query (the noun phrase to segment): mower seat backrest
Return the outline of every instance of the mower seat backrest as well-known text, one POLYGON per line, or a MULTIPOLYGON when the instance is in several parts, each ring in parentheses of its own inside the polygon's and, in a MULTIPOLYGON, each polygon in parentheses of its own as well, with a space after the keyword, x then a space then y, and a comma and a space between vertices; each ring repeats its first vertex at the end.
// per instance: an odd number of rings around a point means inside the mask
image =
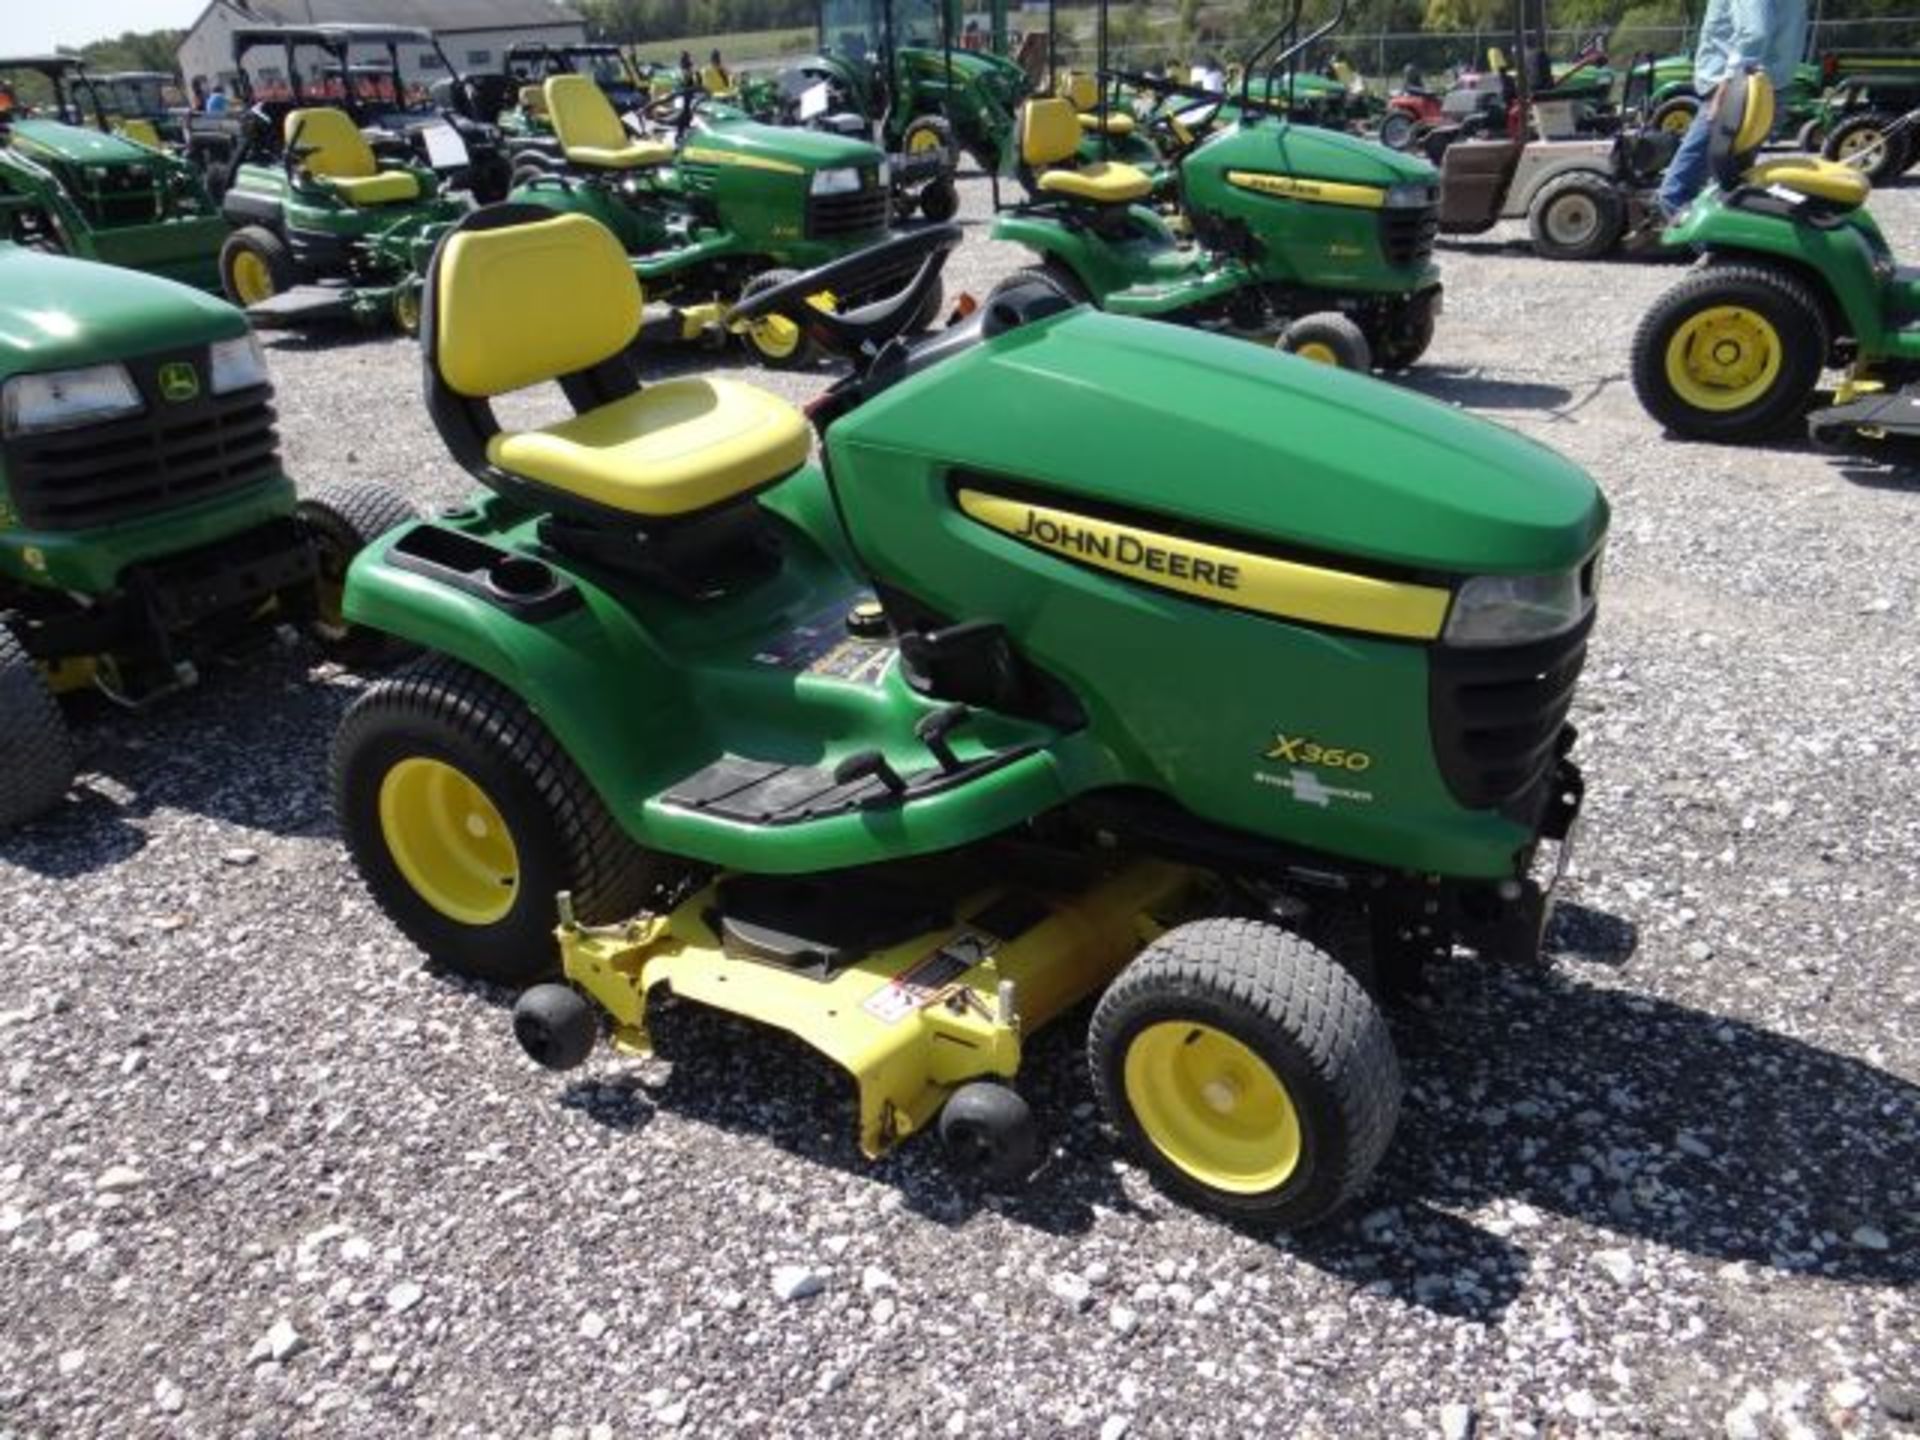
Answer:
POLYGON ((1080 132, 1077 107, 1068 97, 1030 99, 1023 104, 1017 122, 1019 151, 1022 163, 1035 172, 1073 160, 1078 150, 1080 132))
POLYGON ((1143 172, 1131 165, 1106 161, 1075 167, 1082 119, 1072 102, 1064 97, 1027 99, 1021 106, 1016 123, 1018 151, 1022 168, 1039 192, 1097 206, 1130 204, 1151 194, 1153 181, 1143 172))
POLYGON ((519 106, 525 114, 535 116, 544 116, 547 112, 547 106, 542 89, 539 85, 530 84, 521 86, 518 92, 519 106))
POLYGON ((811 451, 807 421, 792 405, 754 387, 726 379, 688 378, 641 388, 629 350, 639 331, 645 297, 620 242, 597 220, 523 205, 496 205, 471 213, 449 231, 433 256, 427 280, 422 332, 429 410, 457 459, 485 484, 545 512, 628 534, 650 522, 678 522, 716 510, 794 473, 811 451), (576 413, 568 420, 517 432, 501 431, 490 403, 496 396, 556 381, 576 413))
POLYGON ((299 147, 311 150, 301 162, 310 175, 323 179, 362 179, 377 176, 379 169, 376 155, 348 114, 334 108, 303 108, 289 111, 283 125, 283 137, 290 152, 299 147))
POLYGON ((632 140, 610 101, 591 78, 573 73, 548 77, 543 87, 546 108, 566 161, 588 169, 627 170, 663 164, 673 159, 674 147, 666 142, 632 140))
POLYGON ((1722 92, 1709 143, 1710 172, 1723 189, 1730 190, 1739 184, 1742 176, 1753 165, 1772 128, 1774 109, 1773 89, 1766 75, 1757 71, 1727 81, 1722 92))
POLYGON ((1065 96, 1078 111, 1094 110, 1100 100, 1098 86, 1093 76, 1080 72, 1073 72, 1068 75, 1063 91, 1065 96))

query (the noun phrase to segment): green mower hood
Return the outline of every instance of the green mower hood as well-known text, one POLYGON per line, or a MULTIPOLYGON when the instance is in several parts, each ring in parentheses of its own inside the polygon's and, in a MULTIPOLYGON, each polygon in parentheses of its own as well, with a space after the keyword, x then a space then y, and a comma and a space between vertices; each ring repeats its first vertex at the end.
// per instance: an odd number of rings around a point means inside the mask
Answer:
POLYGON ((1396 387, 1229 338, 1080 309, 1030 326, 946 363, 937 379, 903 382, 829 434, 831 453, 843 445, 937 458, 962 471, 1270 541, 1276 545, 1452 574, 1557 572, 1583 562, 1606 531, 1607 505, 1590 476, 1546 447, 1493 424, 1396 387))
POLYGON ((1202 154, 1210 161, 1217 155, 1236 164, 1249 164, 1301 177, 1386 188, 1404 184, 1438 184, 1438 172, 1422 159, 1337 130, 1260 118, 1240 125, 1232 148, 1215 151, 1210 145, 1202 154))
POLYGON ((186 348, 246 333, 246 317, 231 305, 183 285, 129 269, 32 251, 9 243, 0 243, 0 376, 102 362, 174 347, 186 348))
POLYGON ((735 114, 713 119, 688 135, 683 153, 696 160, 719 154, 735 157, 735 164, 816 171, 840 168, 867 168, 879 166, 885 158, 879 148, 868 142, 816 131, 769 125, 735 114))
POLYGON ((44 119, 28 119, 13 125, 10 143, 28 157, 34 159, 64 161, 83 166, 155 165, 155 153, 116 134, 44 119))

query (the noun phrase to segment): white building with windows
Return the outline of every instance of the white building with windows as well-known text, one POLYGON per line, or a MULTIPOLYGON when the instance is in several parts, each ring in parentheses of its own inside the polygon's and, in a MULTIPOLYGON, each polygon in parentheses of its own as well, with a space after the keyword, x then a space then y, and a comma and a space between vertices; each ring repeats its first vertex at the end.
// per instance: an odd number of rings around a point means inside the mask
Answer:
MULTIPOLYGON (((454 65, 466 72, 495 70, 508 47, 520 42, 571 43, 586 40, 582 17, 560 0, 211 0, 187 32, 178 52, 179 71, 190 84, 195 78, 230 83, 233 61, 231 35, 236 28, 264 25, 301 25, 339 23, 407 26, 431 30, 454 65)), ((432 50, 413 52, 403 48, 400 57, 403 83, 429 85, 444 73, 432 50)), ((284 57, 262 49, 247 58, 248 71, 255 83, 280 84, 287 78, 278 71, 284 57)), ((385 59, 370 53, 353 59, 385 59)))

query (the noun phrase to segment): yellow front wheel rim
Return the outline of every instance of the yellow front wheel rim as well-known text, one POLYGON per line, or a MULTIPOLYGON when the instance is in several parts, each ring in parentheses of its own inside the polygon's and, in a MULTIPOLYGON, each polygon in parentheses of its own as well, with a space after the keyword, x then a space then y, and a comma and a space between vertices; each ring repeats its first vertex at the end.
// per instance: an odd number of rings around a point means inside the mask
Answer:
POLYGON ((1266 1194, 1287 1182, 1298 1168, 1303 1142, 1298 1114, 1285 1084, 1251 1048, 1225 1031, 1195 1021, 1163 1021, 1146 1026, 1129 1044, 1122 1069, 1126 1099, 1147 1140, 1169 1162, 1194 1179, 1217 1190, 1237 1194, 1266 1194))
POLYGON ((396 324, 405 335, 417 335, 420 326, 421 308, 419 293, 409 287, 398 292, 394 298, 393 311, 396 324))
POLYGON ((274 293, 274 284, 271 271, 264 259, 250 250, 240 250, 234 257, 231 266, 231 277, 237 300, 244 305, 252 305, 270 298, 274 293))
POLYGON ((1694 112, 1682 109, 1670 112, 1662 119, 1662 127, 1666 132, 1683 136, 1691 126, 1694 118, 1694 112))
POLYGON ((1674 332, 1666 348, 1665 367, 1668 382, 1683 401, 1696 409, 1720 412, 1742 409, 1762 399, 1779 376, 1784 360, 1783 344, 1775 325, 1758 311, 1739 305, 1722 305, 1705 309, 1687 318, 1674 332))
POLYGON ((483 788, 458 768, 436 759, 412 757, 395 764, 382 781, 377 805, 383 839, 397 869, 419 897, 440 914, 463 924, 482 926, 499 922, 513 909, 520 881, 520 865, 514 839, 500 812, 483 788))
POLYGON ((907 150, 909 154, 922 154, 942 147, 942 142, 938 133, 931 128, 922 128, 908 137, 907 150))
POLYGON ((801 343, 801 332, 798 326, 784 316, 771 315, 748 323, 748 334, 752 343, 761 354, 774 359, 786 359, 793 355, 801 343))
POLYGON ((1340 359, 1332 347, 1324 342, 1312 341, 1299 346, 1292 352, 1300 358, 1320 364, 1338 366, 1340 359))

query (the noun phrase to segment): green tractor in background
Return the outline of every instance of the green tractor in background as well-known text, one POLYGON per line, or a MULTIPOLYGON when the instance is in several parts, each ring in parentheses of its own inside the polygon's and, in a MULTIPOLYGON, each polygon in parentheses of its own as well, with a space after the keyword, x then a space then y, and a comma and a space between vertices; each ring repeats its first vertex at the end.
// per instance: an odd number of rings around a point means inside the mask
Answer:
POLYGON ((370 893, 402 932, 446 970, 527 988, 512 1018, 526 1052, 555 1070, 583 1063, 605 1029, 627 1053, 649 1052, 665 995, 795 1035, 855 1079, 860 1151, 876 1157, 936 1128, 954 1164, 992 1182, 1020 1181, 1047 1151, 1016 1081, 1037 1029, 1096 999, 1086 1050, 1100 1105, 1154 1179, 1183 1201, 1261 1226, 1306 1227, 1352 1201, 1387 1148, 1399 1108, 1399 1069, 1379 1002, 1460 942, 1488 959, 1533 963, 1582 789, 1566 719, 1592 627, 1608 508, 1590 478, 1539 445, 1422 397, 1214 336, 1071 307, 1044 281, 1003 291, 959 325, 912 339, 959 227, 927 226, 763 290, 740 306, 749 322, 780 314, 853 368, 808 409, 812 423, 784 400, 724 376, 641 380, 629 344, 642 301, 624 256, 601 227, 508 204, 468 216, 435 252, 422 333, 427 411, 480 490, 467 506, 392 533, 362 554, 347 577, 347 615, 432 653, 359 696, 335 734, 331 776, 341 831, 370 893), (538 429, 516 424, 500 397, 557 382, 579 413, 538 429), (884 294, 854 310, 821 308, 818 295, 884 294))
POLYGON ((115 133, 109 112, 80 59, 68 56, 0 58, 0 76, 18 92, 44 91, 42 103, 21 102, 0 113, 0 210, 7 226, 0 236, 30 247, 138 269, 212 291, 219 287, 218 256, 228 229, 192 166, 176 157, 115 133))
MULTIPOLYGON (((1030 199, 995 218, 993 237, 1023 245, 1041 256, 1041 270, 1064 294, 1118 314, 1151 317, 1277 342, 1285 349, 1354 370, 1399 369, 1415 363, 1430 343, 1441 302, 1440 274, 1431 256, 1438 229, 1437 173, 1423 161, 1335 130, 1299 124, 1240 92, 1237 119, 1221 126, 1216 117, 1230 97, 1157 80, 1161 94, 1184 101, 1189 119, 1172 135, 1169 163, 1177 172, 1181 211, 1191 243, 1145 204, 1154 184, 1146 173, 1118 162, 1078 164, 1080 129, 1072 103, 1060 97, 1028 101, 1020 113, 1020 176, 1030 199)), ((1247 68, 1293 33, 1298 13, 1257 49, 1247 68)), ((1319 31, 1295 42, 1288 53, 1303 51, 1341 21, 1338 14, 1319 31)))
POLYGON ((602 90, 619 117, 634 116, 674 88, 650 71, 643 72, 619 46, 607 43, 571 43, 519 42, 506 49, 498 73, 467 77, 481 112, 500 129, 515 185, 525 181, 531 168, 551 169, 562 161, 542 89, 545 80, 556 75, 577 74, 587 76, 602 90))
POLYGON ((272 390, 261 348, 240 312, 204 294, 158 278, 0 242, 0 326, 11 337, 0 364, 0 822, 1 832, 57 804, 75 775, 74 749, 57 696, 92 689, 123 706, 140 707, 194 682, 209 665, 249 657, 289 626, 305 628, 336 659, 377 660, 391 648, 380 636, 355 631, 341 618, 340 599, 347 563, 368 540, 413 517, 404 501, 380 487, 356 483, 299 499, 278 458, 272 390))
MULTIPOLYGON (((730 333, 739 333, 751 355, 770 368, 793 368, 812 364, 817 352, 802 332, 777 315, 757 325, 733 327, 724 320, 730 302, 782 282, 797 267, 816 266, 885 237, 891 209, 886 157, 872 143, 828 133, 763 124, 697 91, 678 92, 653 101, 647 115, 673 138, 635 139, 599 88, 585 76, 562 73, 543 82, 544 98, 560 149, 559 168, 531 174, 509 197, 515 204, 592 217, 612 232, 628 255, 649 299, 672 307, 659 338, 724 343, 730 333)), ((835 303, 853 303, 858 297, 838 296, 835 303)))
POLYGON ((150 148, 183 152, 186 138, 186 98, 179 93, 177 77, 170 72, 148 71, 119 71, 92 76, 115 132, 150 148))
MULTIPOLYGON (((1648 125, 1680 137, 1690 127, 1702 102, 1693 80, 1693 58, 1690 54, 1656 57, 1649 54, 1634 57, 1626 70, 1625 108, 1645 114, 1648 125)), ((1776 97, 1775 135, 1791 135, 1800 150, 1816 154, 1832 121, 1823 98, 1820 67, 1804 62, 1796 67, 1793 83, 1785 93, 1776 97)))

